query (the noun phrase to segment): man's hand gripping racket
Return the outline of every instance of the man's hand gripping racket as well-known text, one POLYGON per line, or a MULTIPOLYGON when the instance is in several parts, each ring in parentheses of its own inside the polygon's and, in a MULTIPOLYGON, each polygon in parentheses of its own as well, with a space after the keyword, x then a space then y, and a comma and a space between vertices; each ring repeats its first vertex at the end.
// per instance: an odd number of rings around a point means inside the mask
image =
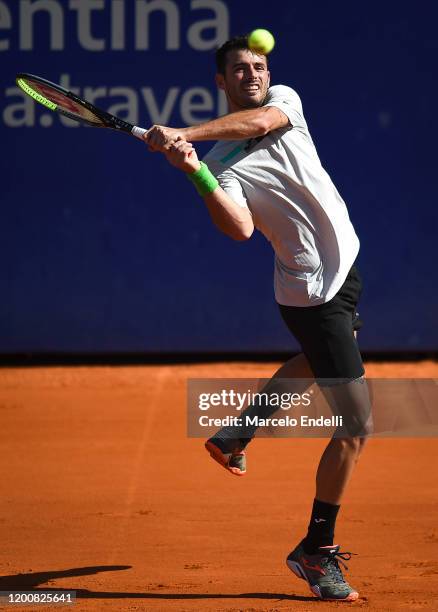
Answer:
POLYGON ((164 153, 166 158, 170 164, 186 173, 190 174, 198 171, 200 167, 200 163, 195 150, 192 144, 180 138, 177 140, 172 142, 166 147, 166 151, 164 153))
POLYGON ((97 107, 64 88, 47 80, 37 76, 25 73, 19 73, 16 78, 17 85, 34 100, 49 109, 58 112, 67 117, 92 127, 107 128, 131 134, 146 143, 152 152, 159 151, 164 153, 171 164, 186 172, 194 172, 199 169, 200 164, 193 146, 182 138, 179 130, 160 126, 154 126, 149 130, 131 124, 97 107))

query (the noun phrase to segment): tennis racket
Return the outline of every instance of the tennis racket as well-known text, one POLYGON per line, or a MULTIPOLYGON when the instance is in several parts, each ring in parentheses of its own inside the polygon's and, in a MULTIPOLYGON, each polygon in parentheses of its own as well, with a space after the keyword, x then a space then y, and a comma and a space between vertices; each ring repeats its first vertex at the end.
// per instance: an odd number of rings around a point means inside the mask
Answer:
POLYGON ((129 133, 141 140, 147 130, 129 123, 111 114, 100 109, 71 92, 60 86, 42 78, 37 76, 25 73, 19 73, 16 78, 16 83, 25 93, 38 102, 51 110, 56 111, 69 118, 85 124, 92 127, 107 128, 129 133))

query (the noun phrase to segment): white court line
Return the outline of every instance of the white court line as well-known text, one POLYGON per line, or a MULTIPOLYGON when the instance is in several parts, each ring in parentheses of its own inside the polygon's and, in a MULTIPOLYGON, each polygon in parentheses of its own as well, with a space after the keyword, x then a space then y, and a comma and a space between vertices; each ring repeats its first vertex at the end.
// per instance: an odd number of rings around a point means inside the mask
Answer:
POLYGON ((161 398, 164 385, 169 376, 170 367, 160 367, 159 371, 154 376, 154 385, 150 393, 144 401, 148 404, 145 408, 145 418, 141 437, 133 463, 129 485, 127 491, 125 504, 117 531, 112 537, 113 547, 106 564, 114 565, 116 558, 120 551, 122 538, 127 526, 127 521, 131 515, 131 510, 134 503, 140 480, 144 483, 144 474, 141 470, 144 456, 146 450, 146 446, 150 438, 153 423, 157 412, 158 404, 161 398))

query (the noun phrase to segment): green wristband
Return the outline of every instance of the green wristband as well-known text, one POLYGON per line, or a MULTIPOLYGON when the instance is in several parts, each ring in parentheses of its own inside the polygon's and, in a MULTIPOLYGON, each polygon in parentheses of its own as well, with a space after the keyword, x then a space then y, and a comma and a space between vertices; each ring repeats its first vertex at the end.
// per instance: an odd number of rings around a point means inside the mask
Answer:
POLYGON ((186 173, 187 178, 194 184, 199 194, 203 197, 208 194, 214 191, 219 185, 218 181, 210 171, 207 166, 204 162, 200 162, 201 166, 199 170, 193 173, 186 173))

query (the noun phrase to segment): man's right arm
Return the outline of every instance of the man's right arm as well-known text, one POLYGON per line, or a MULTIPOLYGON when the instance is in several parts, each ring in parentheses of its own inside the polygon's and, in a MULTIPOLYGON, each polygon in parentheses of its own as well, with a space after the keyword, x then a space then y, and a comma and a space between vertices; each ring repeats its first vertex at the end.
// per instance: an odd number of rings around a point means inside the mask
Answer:
MULTIPOLYGON (((246 240, 250 238, 254 230, 254 226, 251 213, 248 208, 242 207, 235 203, 221 187, 217 186, 213 191, 203 196, 204 201, 207 207, 213 222, 219 230, 235 240, 240 241, 246 240)), ((165 153, 166 158, 172 165, 188 174, 198 171, 200 167, 200 163, 197 157, 196 152, 192 145, 183 140, 179 140, 171 144, 165 153)))
POLYGON ((269 106, 253 109, 247 109, 231 113, 204 123, 183 128, 174 128, 157 125, 152 126, 143 137, 152 152, 159 151, 164 152, 168 144, 178 138, 189 141, 224 140, 238 140, 254 138, 266 135, 271 131, 289 126, 289 119, 280 109, 273 106, 269 106))

